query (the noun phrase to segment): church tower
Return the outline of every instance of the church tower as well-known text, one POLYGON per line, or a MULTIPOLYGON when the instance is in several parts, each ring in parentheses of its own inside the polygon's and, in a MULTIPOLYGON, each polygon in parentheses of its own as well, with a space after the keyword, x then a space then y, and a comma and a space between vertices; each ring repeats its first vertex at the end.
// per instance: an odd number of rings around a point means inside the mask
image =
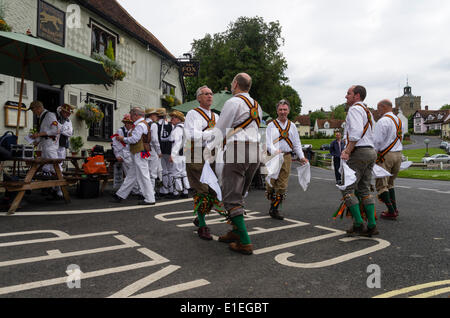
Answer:
POLYGON ((404 90, 404 95, 395 99, 395 105, 396 109, 401 110, 406 117, 408 117, 414 114, 417 110, 421 110, 421 96, 414 96, 412 93, 412 89, 409 85, 408 81, 407 80, 407 84, 404 90))

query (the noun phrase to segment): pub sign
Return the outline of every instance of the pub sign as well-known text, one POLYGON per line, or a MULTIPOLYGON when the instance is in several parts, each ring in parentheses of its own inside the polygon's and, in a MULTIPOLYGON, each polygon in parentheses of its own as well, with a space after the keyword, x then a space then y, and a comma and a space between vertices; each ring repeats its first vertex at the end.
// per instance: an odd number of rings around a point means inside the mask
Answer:
POLYGON ((197 77, 198 75, 200 63, 197 61, 191 61, 187 62, 180 62, 181 66, 181 70, 183 78, 184 77, 197 77))
POLYGON ((65 12, 41 0, 38 0, 38 16, 37 35, 38 37, 64 47, 65 45, 65 30, 66 26, 65 17, 65 12))

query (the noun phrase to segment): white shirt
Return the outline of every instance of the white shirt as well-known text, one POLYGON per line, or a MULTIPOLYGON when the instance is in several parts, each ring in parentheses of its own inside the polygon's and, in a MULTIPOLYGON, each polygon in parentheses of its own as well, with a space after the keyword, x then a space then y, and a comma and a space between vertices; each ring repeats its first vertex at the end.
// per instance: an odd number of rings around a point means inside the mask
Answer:
POLYGON ((147 134, 148 132, 147 125, 143 122, 145 122, 145 118, 140 118, 134 122, 135 127, 132 131, 132 135, 129 137, 124 138, 124 142, 127 144, 137 144, 140 140, 141 139, 143 134, 147 134))
MULTIPOLYGON (((257 143, 259 142, 259 135, 258 131, 259 127, 255 121, 252 121, 244 130, 232 135, 230 138, 226 136, 234 129, 230 129, 238 126, 247 120, 250 115, 250 110, 246 103, 242 99, 236 96, 241 95, 249 99, 250 102, 253 106, 254 101, 248 93, 241 93, 231 98, 225 103, 221 113, 221 117, 216 124, 215 130, 220 132, 224 138, 227 137, 227 143, 238 141, 245 141, 257 143)), ((262 109, 260 105, 258 105, 258 112, 260 120, 262 122, 262 109)), ((222 142, 223 139, 215 142, 222 142)))
MULTIPOLYGON (((190 110, 186 116, 184 127, 185 132, 186 136, 186 140, 194 140, 195 143, 200 143, 201 141, 203 148, 210 139, 212 135, 212 129, 205 130, 205 128, 209 128, 208 123, 203 116, 198 113, 198 112, 194 110, 190 110)), ((211 119, 213 118, 210 116, 215 116, 215 122, 217 123, 220 117, 216 114, 211 111, 204 108, 200 106, 199 108, 211 119)))
POLYGON ((150 146, 151 144, 151 149, 157 153, 158 157, 161 153, 160 145, 158 137, 158 127, 157 122, 152 121, 150 118, 146 119, 146 120, 150 127, 151 133, 151 139, 150 146))
MULTIPOLYGON (((294 146, 292 150, 286 140, 282 139, 278 142, 274 144, 274 142, 281 136, 278 129, 272 121, 268 126, 266 130, 266 141, 267 149, 272 155, 278 150, 284 153, 291 152, 295 152, 299 159, 303 159, 304 155, 301 143, 297 129, 294 123, 291 122, 291 125, 289 130, 288 137, 294 146)), ((288 120, 283 124, 277 119, 276 119, 283 131, 287 128, 289 120, 288 120)))
MULTIPOLYGON (((58 137, 61 128, 59 123, 57 120, 56 114, 48 111, 49 110, 44 110, 39 117, 40 118, 45 117, 42 121, 39 132, 46 132, 47 136, 52 137, 58 137)), ((40 142, 47 139, 47 138, 43 137, 39 137, 37 140, 40 142)), ((53 143, 57 143, 58 139, 54 139, 53 143)))
POLYGON ((371 113, 371 117, 372 127, 370 124, 364 137, 363 136, 364 128, 368 121, 368 117, 365 110, 361 106, 357 106, 357 104, 363 104, 367 109, 367 105, 359 102, 350 107, 346 119, 346 126, 344 132, 344 141, 357 142, 355 147, 369 146, 374 147, 374 142, 373 131, 374 125, 373 116, 371 113))
POLYGON ((172 147, 172 152, 171 157, 180 156, 179 153, 183 146, 184 126, 181 122, 180 124, 176 125, 172 131, 169 140, 173 142, 172 147))
MULTIPOLYGON (((114 154, 116 158, 124 158, 124 153, 123 155, 124 150, 129 146, 127 145, 125 145, 125 146, 115 138, 113 138, 112 141, 112 147, 114 154)), ((125 127, 122 127, 121 129, 120 127, 116 133, 117 135, 125 137, 127 136, 128 132, 125 127), (124 132, 125 130, 125 134, 124 132)))
MULTIPOLYGON (((388 148, 394 141, 397 137, 397 129, 392 119, 385 115, 390 115, 395 119, 397 124, 401 123, 400 122, 399 118, 392 112, 387 113, 376 123, 374 133, 374 140, 375 148, 377 152, 381 152, 388 148)), ((395 152, 402 151, 403 147, 401 142, 399 139, 394 146, 390 151, 395 152)))

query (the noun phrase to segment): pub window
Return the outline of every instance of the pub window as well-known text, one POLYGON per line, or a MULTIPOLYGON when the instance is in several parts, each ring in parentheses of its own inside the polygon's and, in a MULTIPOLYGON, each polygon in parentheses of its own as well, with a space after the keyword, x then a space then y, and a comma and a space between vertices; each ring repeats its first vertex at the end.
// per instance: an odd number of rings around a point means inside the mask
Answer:
POLYGON ((89 97, 89 102, 97 105, 101 110, 104 114, 104 117, 102 121, 98 123, 95 123, 90 127, 89 132, 88 141, 104 141, 106 142, 110 141, 110 137, 114 134, 113 130, 115 102, 97 98, 93 96, 89 97))
POLYGON ((117 36, 92 23, 91 28, 92 32, 91 41, 91 52, 93 53, 97 53, 105 55, 106 50, 108 46, 108 42, 111 40, 114 53, 114 56, 116 56, 116 50, 117 36))
POLYGON ((176 87, 164 81, 162 83, 162 91, 163 95, 170 95, 175 96, 175 89, 176 87))

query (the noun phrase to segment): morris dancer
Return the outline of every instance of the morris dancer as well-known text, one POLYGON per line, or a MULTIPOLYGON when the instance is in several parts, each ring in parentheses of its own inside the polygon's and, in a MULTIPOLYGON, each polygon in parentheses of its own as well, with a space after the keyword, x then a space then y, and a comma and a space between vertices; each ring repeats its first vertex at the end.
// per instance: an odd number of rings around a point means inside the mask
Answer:
MULTIPOLYGON (((206 184, 200 182, 200 178, 202 173, 205 162, 203 155, 203 151, 208 141, 212 136, 212 128, 214 128, 219 116, 210 109, 213 102, 213 92, 206 86, 201 86, 196 93, 197 99, 200 103, 200 107, 190 111, 186 114, 185 129, 185 133, 188 139, 187 152, 187 162, 186 166, 189 183, 195 192, 194 197, 194 210, 197 216, 193 223, 199 227, 198 234, 201 239, 208 240, 213 240, 210 231, 206 224, 205 216, 210 213, 213 208, 215 202, 217 202, 217 194, 206 184)), ((215 169, 213 163, 211 168, 215 169)))
POLYGON ((284 161, 279 174, 278 179, 274 179, 270 180, 271 185, 267 184, 266 193, 266 197, 271 203, 269 214, 273 219, 283 220, 284 218, 279 211, 280 204, 286 199, 289 178, 291 170, 292 154, 296 155, 302 165, 309 162, 305 157, 302 148, 297 128, 288 118, 290 110, 289 102, 285 100, 281 100, 277 105, 277 110, 278 118, 270 123, 266 130, 266 144, 268 152, 272 155, 277 155, 282 153, 284 157, 284 161))
POLYGON ((133 164, 121 187, 113 196, 114 202, 119 203, 128 197, 137 179, 137 181, 144 200, 139 201, 139 205, 154 205, 155 203, 154 191, 152 185, 149 173, 148 162, 150 155, 150 127, 144 118, 145 114, 141 108, 136 107, 131 110, 130 115, 131 119, 134 121, 134 128, 129 132, 128 137, 116 136, 117 141, 130 145, 130 149, 132 161, 133 164))
POLYGON ((390 173, 393 177, 387 177, 376 180, 376 189, 378 193, 378 198, 387 206, 388 210, 382 213, 380 217, 387 219, 395 220, 398 216, 394 186, 394 182, 400 170, 402 159, 402 152, 403 148, 402 143, 403 137, 402 122, 392 111, 393 106, 391 101, 386 99, 378 102, 378 113, 383 116, 376 124, 374 132, 375 148, 378 152, 377 164, 390 173))
POLYGON ((231 91, 234 96, 225 103, 215 129, 219 131, 224 140, 215 140, 213 144, 208 144, 206 154, 208 162, 211 158, 210 150, 219 143, 226 143, 224 155, 225 161, 223 170, 222 187, 223 202, 233 229, 225 235, 220 237, 218 241, 229 243, 229 248, 233 251, 248 255, 253 254, 253 246, 247 231, 244 219, 244 198, 251 184, 253 178, 260 164, 259 141, 258 129, 262 120, 262 110, 257 101, 249 95, 252 83, 251 77, 245 73, 240 73, 232 80, 231 91))
POLYGON ((375 235, 379 233, 376 227, 375 212, 375 202, 370 190, 370 184, 372 177, 372 172, 377 156, 374 146, 373 137, 373 117, 364 101, 367 95, 365 87, 359 86, 352 86, 348 91, 346 97, 349 108, 346 120, 345 134, 347 142, 346 147, 342 152, 341 158, 347 161, 348 166, 356 172, 357 179, 355 183, 347 187, 342 193, 346 207, 350 210, 354 220, 353 227, 346 232, 350 236, 361 235, 368 236, 375 235), (359 201, 355 194, 355 190, 360 197, 365 210, 368 221, 367 230, 365 230, 363 220, 361 214, 359 201))
POLYGON ((168 115, 171 117, 171 122, 174 128, 171 133, 170 140, 173 142, 172 147, 172 153, 169 160, 172 164, 172 168, 170 172, 170 176, 173 181, 173 194, 175 199, 180 198, 188 198, 188 191, 190 187, 187 176, 186 171, 186 159, 183 151, 185 138, 184 137, 184 128, 185 116, 180 112, 175 110, 168 115))

